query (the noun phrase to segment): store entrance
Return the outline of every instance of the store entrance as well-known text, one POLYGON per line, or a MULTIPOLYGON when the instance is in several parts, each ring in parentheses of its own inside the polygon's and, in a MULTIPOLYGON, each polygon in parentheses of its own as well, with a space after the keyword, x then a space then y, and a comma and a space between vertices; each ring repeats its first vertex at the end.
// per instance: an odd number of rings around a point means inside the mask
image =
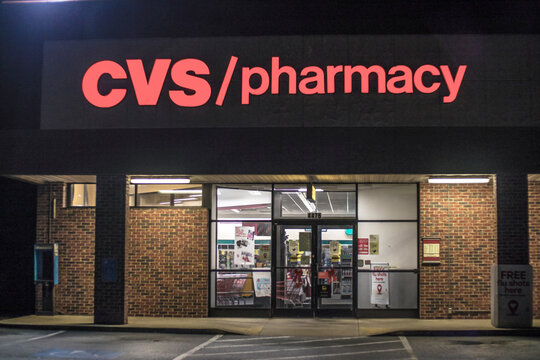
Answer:
POLYGON ((274 281, 274 314, 292 316, 353 316, 356 302, 355 295, 356 274, 354 264, 356 250, 354 245, 355 233, 354 223, 317 220, 313 221, 296 221, 292 223, 276 223, 276 261, 274 281))

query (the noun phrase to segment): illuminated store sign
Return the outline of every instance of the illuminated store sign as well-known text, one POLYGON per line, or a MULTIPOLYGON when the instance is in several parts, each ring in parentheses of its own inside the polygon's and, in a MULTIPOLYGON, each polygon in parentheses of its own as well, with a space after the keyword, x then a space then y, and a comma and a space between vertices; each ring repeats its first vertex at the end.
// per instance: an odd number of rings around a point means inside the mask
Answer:
POLYGON ((211 69, 203 60, 192 58, 181 59, 173 63, 172 59, 155 59, 152 67, 148 74, 145 70, 142 59, 126 59, 125 64, 109 60, 98 61, 87 68, 82 79, 82 92, 88 102, 98 108, 110 108, 122 103, 128 91, 125 85, 103 90, 99 89, 100 80, 105 77, 116 80, 129 79, 133 87, 138 106, 156 106, 168 76, 178 88, 168 90, 168 96, 173 103, 181 107, 198 107, 207 104, 215 90, 219 90, 214 104, 221 107, 234 77, 238 77, 239 81, 232 83, 240 86, 241 104, 247 106, 254 97, 266 94, 269 90, 272 95, 280 95, 280 81, 287 80, 287 94, 319 95, 339 93, 348 94, 353 93, 353 83, 357 83, 361 94, 376 93, 407 94, 418 93, 429 94, 444 90, 442 99, 443 103, 452 103, 457 99, 468 65, 459 65, 454 71, 447 65, 424 65, 414 68, 404 65, 396 65, 386 69, 379 65, 348 65, 308 66, 298 69, 288 65, 281 65, 279 57, 272 57, 270 69, 255 66, 237 68, 238 57, 231 56, 225 74, 218 84, 220 89, 213 89, 207 78, 211 73, 211 69), (344 81, 336 81, 337 76, 344 81))
POLYGON ((392 127, 539 126, 539 109, 534 101, 538 92, 531 63, 535 65, 538 36, 430 35, 310 35, 303 36, 204 37, 186 38, 104 39, 77 41, 46 41, 44 45, 40 122, 40 129, 130 129, 286 127, 392 127))

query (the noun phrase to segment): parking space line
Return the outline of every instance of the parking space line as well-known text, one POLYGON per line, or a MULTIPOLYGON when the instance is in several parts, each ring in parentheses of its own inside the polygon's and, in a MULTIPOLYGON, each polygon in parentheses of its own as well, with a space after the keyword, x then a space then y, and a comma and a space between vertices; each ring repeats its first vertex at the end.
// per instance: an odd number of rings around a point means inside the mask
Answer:
POLYGON ((336 341, 342 340, 359 339, 364 338, 366 337, 361 337, 355 336, 357 337, 338 337, 321 339, 307 340, 292 341, 284 342, 273 342, 267 343, 251 344, 229 345, 222 345, 224 346, 219 345, 208 347, 211 348, 216 348, 239 347, 257 346, 272 345, 284 345, 291 344, 308 343, 313 342, 336 341))
POLYGON ((61 330, 56 332, 41 336, 35 337, 28 339, 21 340, 10 343, 4 344, 0 344, 0 347, 4 347, 14 345, 25 343, 29 342, 43 339, 48 338, 53 336, 58 335, 65 332, 65 330, 61 330))
POLYGON ((221 343, 226 342, 230 342, 243 341, 250 340, 248 341, 258 340, 277 339, 285 338, 289 338, 292 336, 277 336, 273 337, 257 337, 249 338, 229 339, 224 339, 216 341, 217 342, 221 343))
MULTIPOLYGON (((321 354, 309 355, 291 356, 285 357, 265 358, 265 360, 282 360, 295 359, 312 358, 335 357, 338 355, 343 356, 354 355, 374 353, 394 352, 401 351, 407 351, 403 348, 398 348, 396 349, 371 350, 369 351, 350 352, 335 354, 337 353, 329 354, 321 354)), ((256 358, 254 359, 248 359, 251 360, 261 360, 256 358)))
POLYGON ((223 334, 220 334, 215 336, 203 343, 184 353, 174 358, 173 360, 180 360, 184 359, 189 356, 198 351, 217 340, 223 336, 223 334))
MULTIPOLYGON (((296 351, 310 350, 317 349, 338 348, 356 346, 360 346, 381 344, 394 343, 399 342, 399 340, 391 340, 387 341, 382 341, 362 343, 352 344, 342 344, 321 346, 309 347, 287 348, 286 350, 287 352, 296 351)), ((278 349, 254 350, 249 351, 229 352, 208 353, 202 354, 192 355, 195 356, 205 356, 228 355, 236 355, 252 353, 260 353, 273 352, 284 351, 280 348, 278 349)), ((339 352, 334 355, 341 355, 339 352)))
POLYGON ((416 356, 415 356, 412 348, 410 344, 405 336, 399 336, 399 338, 403 345, 405 349, 409 354, 412 357, 409 359, 414 360, 418 360, 416 356))

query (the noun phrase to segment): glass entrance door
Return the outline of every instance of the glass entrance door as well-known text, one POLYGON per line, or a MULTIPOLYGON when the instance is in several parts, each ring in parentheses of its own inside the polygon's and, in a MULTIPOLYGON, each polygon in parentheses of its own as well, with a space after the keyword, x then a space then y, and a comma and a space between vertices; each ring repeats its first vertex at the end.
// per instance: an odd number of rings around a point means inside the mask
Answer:
POLYGON ((354 307, 354 278, 353 263, 355 250, 353 246, 354 230, 354 225, 328 225, 317 222, 308 222, 300 225, 293 224, 289 225, 276 224, 276 255, 274 293, 275 313, 297 316, 352 315, 354 307))
POLYGON ((274 293, 276 310, 285 310, 292 315, 311 315, 313 306, 313 291, 312 266, 314 265, 313 236, 312 225, 276 225, 276 246, 275 289, 274 293))

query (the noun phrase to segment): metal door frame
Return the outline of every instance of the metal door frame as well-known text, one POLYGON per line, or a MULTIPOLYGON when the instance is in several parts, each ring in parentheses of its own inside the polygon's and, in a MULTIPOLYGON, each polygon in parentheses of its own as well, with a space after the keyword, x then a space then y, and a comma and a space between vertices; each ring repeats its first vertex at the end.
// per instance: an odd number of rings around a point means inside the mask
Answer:
POLYGON ((272 316, 305 317, 319 317, 334 316, 355 317, 357 304, 357 246, 356 238, 357 231, 356 220, 349 218, 331 219, 282 219, 274 221, 272 228, 272 297, 271 301, 272 311, 272 316), (311 235, 312 257, 310 269, 311 271, 311 309, 280 309, 276 308, 276 302, 277 264, 277 243, 279 235, 277 230, 279 226, 296 226, 311 227, 311 235), (351 309, 318 309, 318 302, 319 298, 318 289, 318 256, 320 251, 319 247, 319 226, 345 226, 350 227, 353 231, 353 249, 351 269, 353 277, 352 298, 351 309))

